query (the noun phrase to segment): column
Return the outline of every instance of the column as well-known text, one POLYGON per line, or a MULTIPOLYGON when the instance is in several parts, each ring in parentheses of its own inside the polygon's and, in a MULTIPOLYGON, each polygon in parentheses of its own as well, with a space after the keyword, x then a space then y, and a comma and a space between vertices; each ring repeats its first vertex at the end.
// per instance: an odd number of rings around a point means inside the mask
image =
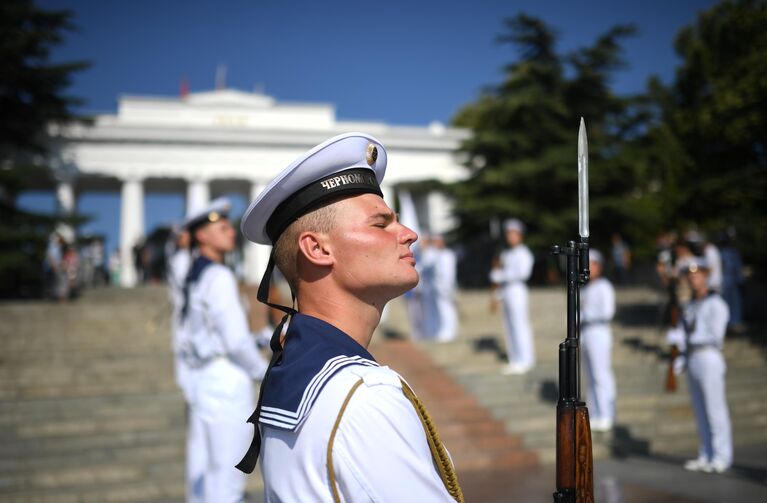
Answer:
POLYGON ((397 202, 395 200, 395 194, 394 187, 388 183, 384 183, 380 186, 383 195, 383 199, 392 210, 396 209, 397 202))
POLYGON ((429 228, 432 233, 439 234, 444 234, 454 229, 456 225, 453 211, 454 205, 454 201, 443 193, 438 191, 430 191, 427 196, 427 201, 429 228))
POLYGON ((210 201, 210 191, 208 182, 209 181, 197 178, 190 181, 187 188, 186 205, 186 211, 187 215, 197 211, 205 207, 210 201))
MULTIPOLYGON (((243 251, 244 255, 244 275, 246 283, 254 285, 260 283, 263 274, 266 268, 271 250, 271 246, 256 244, 246 240, 243 251)), ((253 182, 251 186, 250 195, 250 202, 254 201, 259 194, 265 188, 266 184, 262 182, 253 182)))
POLYGON ((76 205, 74 189, 71 181, 60 181, 57 186, 56 194, 57 196, 57 201, 60 213, 67 216, 73 214, 76 205))
POLYGON ((143 180, 136 178, 131 178, 123 181, 121 192, 120 237, 120 250, 121 268, 120 279, 122 287, 134 287, 138 282, 138 277, 134 262, 133 247, 143 238, 144 230, 144 191, 143 180))

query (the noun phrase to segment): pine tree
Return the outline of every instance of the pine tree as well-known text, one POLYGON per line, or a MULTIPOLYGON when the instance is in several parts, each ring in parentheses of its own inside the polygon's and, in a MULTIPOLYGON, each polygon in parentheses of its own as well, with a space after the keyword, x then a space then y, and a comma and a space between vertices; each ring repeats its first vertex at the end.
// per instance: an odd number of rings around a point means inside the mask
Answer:
POLYGON ((765 264, 767 249, 757 244, 767 240, 767 98, 767 1, 761 0, 722 1, 699 15, 695 23, 682 29, 676 37, 675 48, 682 61, 673 83, 667 88, 655 81, 652 91, 662 117, 660 124, 650 132, 657 145, 658 139, 673 159, 654 174, 661 188, 665 214, 672 225, 679 228, 695 225, 712 235, 728 226, 736 226, 742 243, 754 243, 758 245, 743 247, 744 256, 753 264, 765 264))
POLYGON ((594 245, 604 247, 608 245, 611 232, 618 231, 629 236, 629 240, 647 241, 659 217, 643 180, 646 165, 622 147, 638 138, 648 117, 638 97, 618 97, 609 89, 610 75, 625 64, 621 56, 621 40, 635 32, 633 26, 616 26, 598 38, 593 45, 561 56, 556 50, 557 33, 540 20, 523 14, 505 21, 506 33, 499 37, 500 42, 513 44, 520 58, 506 67, 505 79, 499 86, 487 89, 477 101, 464 107, 453 120, 456 125, 469 128, 473 133, 462 149, 472 174, 454 188, 463 241, 478 243, 480 252, 488 249, 488 224, 514 215, 528 224, 528 244, 544 257, 550 245, 577 236, 577 179, 576 160, 578 123, 581 116, 586 119, 590 149, 591 226, 594 245))
POLYGON ((72 74, 87 67, 87 63, 79 62, 53 64, 49 61, 51 48, 62 41, 63 33, 73 28, 69 11, 47 11, 39 9, 29 0, 10 0, 0 3, 0 125, 0 296, 15 296, 39 293, 41 284, 41 266, 48 236, 58 221, 54 216, 30 213, 16 207, 16 197, 32 181, 51 180, 51 173, 46 163, 48 144, 47 131, 49 126, 81 120, 72 110, 82 102, 64 93, 70 84, 72 74))

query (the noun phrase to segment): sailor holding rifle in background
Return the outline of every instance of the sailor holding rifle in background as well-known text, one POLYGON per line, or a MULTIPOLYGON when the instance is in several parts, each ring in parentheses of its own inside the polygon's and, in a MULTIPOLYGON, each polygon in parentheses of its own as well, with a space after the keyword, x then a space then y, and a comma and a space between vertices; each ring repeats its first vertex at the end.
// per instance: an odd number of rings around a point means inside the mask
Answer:
MULTIPOLYGON (((503 373, 515 375, 527 373, 535 365, 535 353, 532 328, 529 320, 528 289, 526 284, 532 273, 534 262, 534 255, 524 243, 525 226, 519 219, 509 219, 504 224, 508 248, 501 253, 498 266, 493 268, 490 273, 490 281, 499 287, 500 299, 503 305, 503 317, 509 361, 508 366, 503 369, 503 373)), ((491 306, 494 306, 495 299, 491 299, 491 306)))
POLYGON ((611 283, 603 275, 604 257, 597 249, 589 249, 590 281, 581 288, 580 299, 581 344, 589 386, 587 398, 587 406, 590 413, 590 422, 592 431, 609 431, 613 427, 615 416, 616 386, 611 364, 612 334, 610 323, 615 313, 615 292, 611 283))
POLYGON ((688 385, 699 436, 699 449, 698 458, 685 463, 685 468, 694 471, 722 473, 732 465, 732 445, 731 426, 725 390, 726 365, 722 352, 729 314, 727 305, 718 293, 709 289, 709 267, 704 258, 690 259, 686 269, 686 279, 693 293, 692 299, 684 308, 679 324, 667 333, 668 342, 677 346, 683 355, 675 360, 675 369, 679 374, 686 368, 688 372, 688 385))

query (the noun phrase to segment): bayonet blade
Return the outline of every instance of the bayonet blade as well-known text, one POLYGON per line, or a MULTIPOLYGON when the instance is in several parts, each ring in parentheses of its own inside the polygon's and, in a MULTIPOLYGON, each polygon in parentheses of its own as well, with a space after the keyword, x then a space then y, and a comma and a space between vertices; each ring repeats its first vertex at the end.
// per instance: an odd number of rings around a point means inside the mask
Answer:
POLYGON ((581 238, 589 238, 589 204, 588 181, 588 144, 584 118, 581 117, 578 136, 578 174, 579 234, 581 238))

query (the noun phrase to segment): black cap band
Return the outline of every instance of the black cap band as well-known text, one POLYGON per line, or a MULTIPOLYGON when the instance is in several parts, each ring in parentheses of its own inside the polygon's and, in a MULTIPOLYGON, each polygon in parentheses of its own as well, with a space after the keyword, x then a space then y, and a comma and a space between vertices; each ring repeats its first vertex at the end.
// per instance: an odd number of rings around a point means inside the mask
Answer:
POLYGON ((211 223, 224 219, 228 219, 228 210, 216 210, 203 214, 191 221, 186 223, 185 228, 192 232, 193 232, 202 226, 211 223))
POLYGON ((267 235, 274 244, 284 230, 296 219, 329 200, 342 196, 367 193, 373 193, 383 197, 382 193, 374 172, 370 169, 364 168, 353 168, 329 175, 314 182, 299 190, 284 201, 274 210, 265 227, 267 235))

